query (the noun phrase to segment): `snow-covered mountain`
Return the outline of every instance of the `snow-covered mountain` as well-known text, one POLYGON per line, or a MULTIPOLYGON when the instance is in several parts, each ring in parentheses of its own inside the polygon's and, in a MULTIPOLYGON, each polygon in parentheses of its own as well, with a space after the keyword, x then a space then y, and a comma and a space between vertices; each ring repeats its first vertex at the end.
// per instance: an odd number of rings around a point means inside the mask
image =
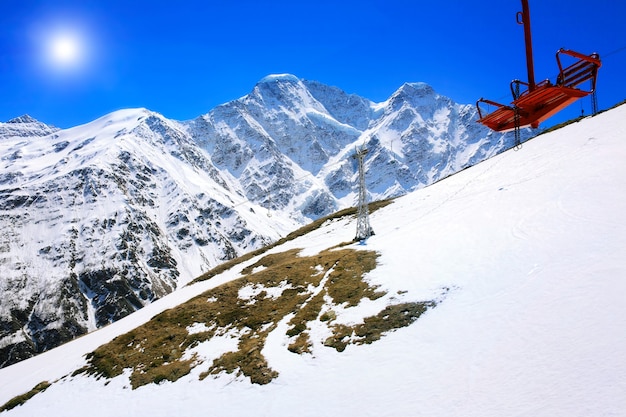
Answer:
POLYGON ((194 143, 181 125, 146 110, 121 110, 86 125, 66 130, 55 130, 26 118, 2 126, 1 138, 3 171, 1 178, 0 285, 1 363, 6 365, 57 345, 69 339, 116 320, 171 291, 219 263, 275 240, 297 224, 277 217, 270 220, 262 209, 241 197, 237 182, 215 170, 208 156, 194 143))
POLYGON ((249 95, 220 106, 189 123, 189 132, 210 155, 216 167, 238 178, 249 199, 274 209, 303 214, 307 219, 317 218, 355 203, 354 179, 356 164, 351 157, 357 147, 367 146, 370 155, 366 161, 368 188, 374 200, 397 196, 426 185, 509 148, 513 140, 513 136, 495 133, 476 123, 476 111, 473 105, 459 105, 440 95, 425 83, 406 83, 385 102, 375 103, 355 95, 348 94, 337 88, 283 74, 264 77, 249 95))
POLYGON ((363 244, 347 244, 355 233, 355 220, 347 216, 326 221, 318 228, 237 265, 214 277, 185 287, 104 328, 38 356, 0 370, 0 404, 32 389, 33 398, 16 399, 6 416, 61 415, 70 417, 122 415, 151 416, 204 416, 208 412, 222 416, 362 416, 497 417, 506 416, 561 417, 621 416, 626 408, 626 279, 626 194, 625 105, 526 142, 519 152, 508 151, 426 188, 415 191, 372 213, 371 222, 377 233, 363 244), (426 307, 419 316, 409 307, 420 303, 426 307), (343 293, 340 287, 345 279, 355 285, 343 293))
POLYGON ((405 84, 386 101, 379 104, 316 82, 303 81, 291 75, 272 75, 261 80, 248 95, 215 108, 207 114, 186 122, 173 121, 145 109, 121 110, 74 129, 59 130, 25 116, 0 124, 0 309, 0 366, 11 364, 114 321, 163 296, 220 263, 275 241, 297 226, 355 203, 355 162, 351 156, 357 147, 368 147, 367 180, 372 200, 396 196, 422 187, 511 147, 512 136, 493 133, 477 123, 474 106, 456 104, 423 83, 405 84))

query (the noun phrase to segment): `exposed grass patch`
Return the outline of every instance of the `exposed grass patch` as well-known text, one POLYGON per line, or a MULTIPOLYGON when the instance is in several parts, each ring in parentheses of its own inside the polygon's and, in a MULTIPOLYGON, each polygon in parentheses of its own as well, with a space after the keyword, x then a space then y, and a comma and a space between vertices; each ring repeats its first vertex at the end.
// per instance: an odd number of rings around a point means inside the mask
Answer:
POLYGON ((288 346, 288 350, 294 353, 300 354, 307 353, 312 353, 312 343, 308 333, 303 331, 303 332, 299 333, 293 342, 288 346))
POLYGON ((117 377, 130 368, 130 381, 133 388, 152 383, 178 380, 206 359, 190 354, 188 350, 214 337, 237 333, 239 340, 237 348, 216 358, 199 378, 226 373, 248 377, 252 383, 267 384, 279 375, 270 366, 262 353, 268 335, 277 328, 279 322, 289 315, 294 315, 289 321, 285 336, 288 340, 288 351, 300 354, 312 352, 314 345, 325 341, 310 340, 311 324, 327 326, 334 334, 325 344, 342 351, 348 343, 372 343, 384 333, 409 324, 434 303, 412 303, 389 306, 376 316, 366 318, 363 323, 352 327, 334 324, 336 317, 335 311, 356 306, 365 298, 374 300, 386 294, 370 284, 362 277, 376 266, 377 253, 370 251, 332 248, 313 256, 301 257, 297 249, 266 256, 244 270, 245 276, 208 291, 180 306, 163 312, 144 325, 102 346, 89 355, 89 367, 79 371, 107 378, 117 377), (199 326, 201 331, 189 331, 199 326))
POLYGON ((426 302, 415 302, 392 305, 387 307, 375 316, 366 317, 363 323, 352 326, 341 324, 333 326, 333 336, 329 337, 324 343, 327 346, 335 348, 339 352, 344 351, 348 344, 370 344, 380 339, 384 333, 397 329, 408 326, 416 320, 425 312, 437 304, 433 301, 426 302))
POLYGON ((214 361, 209 371, 203 373, 199 376, 202 379, 211 374, 216 375, 222 372, 242 374, 249 377, 252 383, 261 384, 266 384, 278 376, 277 372, 270 368, 265 358, 261 353, 267 332, 256 338, 246 337, 242 338, 239 344, 239 349, 234 352, 227 352, 214 361))
POLYGON ((245 270, 248 275, 211 290, 174 309, 167 310, 156 316, 149 322, 99 348, 88 357, 90 365, 86 372, 109 378, 121 375, 125 369, 131 369, 131 384, 133 388, 165 380, 174 381, 189 373, 196 363, 193 359, 182 360, 185 350, 235 328, 240 335, 238 351, 226 353, 217 359, 203 376, 225 372, 248 376, 252 382, 263 384, 276 377, 276 372, 270 369, 260 352, 267 336, 282 318, 293 312, 297 312, 292 322, 295 336, 306 328, 306 322, 316 319, 322 304, 322 297, 313 295, 310 289, 318 287, 323 276, 333 267, 343 271, 349 271, 353 280, 354 270, 366 272, 375 266, 376 253, 344 249, 326 251, 311 257, 299 257, 297 249, 266 256, 245 270), (239 291, 246 286, 254 286, 265 289, 249 299, 239 299, 239 291), (203 323, 208 330, 198 333, 189 334, 188 327, 196 323, 203 323), (281 293, 278 297, 268 296, 268 290, 281 293), (348 265, 361 262, 365 265, 357 268, 348 265), (259 266, 265 267, 260 272, 252 273, 259 266))
POLYGON ((363 275, 375 268, 377 256, 372 256, 371 252, 361 251, 353 251, 350 262, 343 262, 335 266, 332 270, 329 276, 329 285, 327 285, 327 293, 333 299, 334 303, 339 305, 345 304, 349 307, 356 306, 364 297, 373 300, 377 299, 386 294, 372 287, 363 280, 363 275))
POLYGON ((31 398, 37 394, 46 390, 51 384, 47 380, 36 385, 33 389, 26 393, 15 397, 10 400, 2 406, 0 408, 0 412, 8 411, 18 406, 22 405, 31 398))

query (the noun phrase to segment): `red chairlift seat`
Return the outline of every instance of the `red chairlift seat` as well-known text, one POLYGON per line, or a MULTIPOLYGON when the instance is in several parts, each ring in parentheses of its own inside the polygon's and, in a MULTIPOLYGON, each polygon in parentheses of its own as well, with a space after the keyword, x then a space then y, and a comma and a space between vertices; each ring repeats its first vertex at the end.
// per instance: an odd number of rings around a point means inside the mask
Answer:
POLYGON ((476 102, 479 115, 479 122, 495 131, 504 132, 523 127, 529 127, 537 128, 541 122, 549 118, 577 100, 595 92, 597 73, 601 63, 599 55, 595 53, 588 55, 565 49, 561 49, 555 54, 559 69, 559 73, 554 84, 548 79, 535 85, 532 55, 532 44, 530 30, 530 17, 527 0, 522 0, 523 11, 518 13, 518 23, 524 24, 528 75, 529 79, 528 83, 518 80, 511 81, 511 90, 513 97, 512 105, 506 105, 482 98, 476 102), (575 62, 564 68, 561 61, 562 54, 575 58, 575 62), (482 113, 481 104, 495 106, 495 110, 489 113, 482 113), (590 88, 586 90, 577 87, 589 80, 590 88))
POLYGON ((515 79, 511 84, 511 89, 514 99, 511 105, 504 105, 490 100, 482 99, 478 100, 477 105, 479 116, 479 122, 495 131, 503 132, 513 130, 517 127, 531 127, 535 128, 542 122, 557 113, 577 100, 590 94, 595 90, 597 72, 601 64, 599 57, 596 53, 586 56, 570 50, 560 49, 557 53, 557 61, 559 65, 560 72, 554 84, 547 79, 535 85, 534 89, 529 89, 529 84, 515 79), (578 58, 578 61, 563 69, 561 63, 560 54, 565 54, 578 58), (497 107, 492 113, 483 114, 480 103, 497 107), (591 81, 591 87, 588 91, 576 88, 587 81, 591 81), (525 90, 517 94, 520 85, 525 86, 525 90), (516 108, 518 120, 516 124, 516 108))

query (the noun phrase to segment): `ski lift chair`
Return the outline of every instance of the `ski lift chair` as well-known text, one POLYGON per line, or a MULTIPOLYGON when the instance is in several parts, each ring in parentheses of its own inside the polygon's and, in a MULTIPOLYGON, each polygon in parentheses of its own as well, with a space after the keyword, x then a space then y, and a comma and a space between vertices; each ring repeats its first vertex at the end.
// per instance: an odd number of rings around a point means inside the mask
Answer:
POLYGON ((512 81, 510 86, 513 99, 510 105, 506 105, 482 98, 478 100, 476 104, 479 115, 479 122, 495 131, 502 132, 514 130, 518 131, 522 127, 529 127, 537 128, 539 124, 579 99, 595 92, 597 73, 601 65, 600 56, 596 53, 586 55, 562 48, 557 51, 556 58, 559 69, 559 73, 554 84, 548 79, 535 85, 532 52, 532 44, 530 30, 530 17, 527 0, 522 0, 522 12, 518 12, 517 17, 518 24, 524 24, 528 76, 529 82, 517 80, 512 81), (566 55, 576 60, 571 64, 564 68, 561 55, 566 55), (481 105, 495 106, 495 110, 489 113, 483 111, 481 105), (590 89, 583 89, 578 87, 589 81, 590 89))

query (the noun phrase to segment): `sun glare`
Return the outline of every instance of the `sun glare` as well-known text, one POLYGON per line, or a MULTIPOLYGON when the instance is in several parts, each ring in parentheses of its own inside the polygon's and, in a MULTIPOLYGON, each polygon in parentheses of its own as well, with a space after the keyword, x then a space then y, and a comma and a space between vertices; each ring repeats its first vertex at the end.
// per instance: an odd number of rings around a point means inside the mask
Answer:
POLYGON ((77 42, 74 38, 67 36, 62 36, 53 40, 51 47, 51 51, 53 58, 57 61, 61 63, 69 63, 74 62, 77 58, 79 54, 79 46, 77 42))
POLYGON ((83 46, 80 39, 77 35, 68 33, 63 33, 51 36, 48 41, 48 56, 49 60, 55 67, 64 68, 75 67, 79 65, 84 55, 83 46))

